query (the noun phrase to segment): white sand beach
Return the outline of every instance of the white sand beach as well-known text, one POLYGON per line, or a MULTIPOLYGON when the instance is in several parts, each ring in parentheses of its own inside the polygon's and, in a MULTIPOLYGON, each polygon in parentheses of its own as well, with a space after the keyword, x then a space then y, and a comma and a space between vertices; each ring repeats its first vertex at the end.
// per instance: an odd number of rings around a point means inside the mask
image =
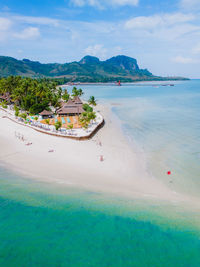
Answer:
POLYGON ((104 117, 106 122, 104 127, 91 139, 86 141, 80 141, 47 135, 13 122, 6 118, 2 118, 4 112, 0 110, 0 163, 23 175, 28 178, 37 179, 42 181, 59 183, 68 186, 80 187, 89 190, 137 198, 141 197, 146 199, 150 198, 162 200, 169 200, 174 202, 187 200, 187 197, 173 191, 158 180, 150 176, 145 167, 145 162, 141 155, 134 152, 127 142, 125 138, 115 124, 111 119, 110 112, 108 107, 99 106, 98 108, 104 117), (25 142, 15 136, 17 134, 24 135, 25 142), (102 155, 104 160, 100 161, 102 155), (28 141, 31 145, 27 146, 28 141))

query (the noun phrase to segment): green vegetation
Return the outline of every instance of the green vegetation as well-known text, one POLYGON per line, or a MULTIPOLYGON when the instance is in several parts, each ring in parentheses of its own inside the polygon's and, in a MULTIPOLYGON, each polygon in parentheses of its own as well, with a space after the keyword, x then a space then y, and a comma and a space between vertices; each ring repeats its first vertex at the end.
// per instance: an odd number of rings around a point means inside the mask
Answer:
POLYGON ((93 108, 86 103, 83 104, 83 109, 87 112, 93 112, 93 108))
POLYGON ((66 127, 71 130, 73 129, 73 124, 71 124, 66 127))
POLYGON ((78 96, 82 96, 83 94, 83 93, 82 89, 78 89, 75 87, 73 87, 72 91, 72 95, 73 97, 78 96))
POLYGON ((90 122, 96 118, 96 116, 95 112, 84 112, 80 115, 79 120, 79 121, 83 128, 87 129, 89 125, 90 122))
POLYGON ((63 97, 62 95, 63 100, 68 101, 70 97, 70 96, 66 89, 64 91, 63 97))
POLYGON ((1 104, 4 109, 7 109, 7 103, 6 102, 2 102, 1 104))
MULTIPOLYGON (((45 79, 38 80, 30 78, 24 78, 17 76, 12 76, 0 79, 0 95, 7 96, 8 102, 14 104, 15 117, 21 117, 24 121, 28 121, 27 118, 30 114, 37 122, 38 116, 34 116, 44 110, 51 110, 51 105, 55 108, 60 106, 61 99, 68 101, 70 97, 74 97, 84 95, 82 89, 77 89, 75 86, 72 90, 72 96, 66 90, 62 91, 62 88, 56 86, 55 82, 45 79), (20 110, 24 111, 20 114, 20 110)), ((96 104, 96 99, 92 95, 89 100, 89 104, 85 103, 83 105, 84 112, 80 115, 79 121, 84 128, 87 128, 90 122, 96 118, 95 112, 93 112, 93 108, 88 104, 95 106, 96 104)), ((62 127, 62 123, 58 120, 55 124, 56 131, 62 127)), ((8 106, 3 101, 2 105, 5 109, 8 106)), ((45 122, 49 125, 50 124, 50 120, 46 118, 45 122)), ((70 124, 67 128, 72 129, 74 125, 70 124)))
POLYGON ((23 113, 19 115, 22 119, 26 120, 27 118, 27 113, 23 113))
POLYGON ((91 120, 95 120, 96 119, 96 115, 95 112, 89 112, 88 114, 88 118, 91 122, 91 120))
POLYGON ((62 123, 59 121, 57 121, 57 123, 56 121, 54 125, 57 131, 62 127, 62 123))
POLYGON ((151 80, 182 80, 185 78, 175 77, 161 77, 155 76, 150 72, 146 69, 140 69, 137 63, 136 59, 130 57, 124 56, 116 56, 104 61, 100 61, 99 59, 95 57, 87 56, 78 62, 74 62, 62 64, 42 64, 39 62, 31 61, 27 59, 17 60, 11 57, 0 56, 0 77, 6 77, 10 75, 27 77, 38 78, 39 83, 41 79, 45 78, 46 82, 56 82, 56 85, 60 85, 69 82, 111 82, 121 80, 119 81, 126 82, 140 81, 151 80), (56 80, 52 79, 56 76, 56 80))
POLYGON ((92 95, 88 101, 89 104, 94 106, 98 105, 96 103, 96 100, 94 96, 93 97, 92 95))
POLYGON ((15 104, 14 109, 16 118, 17 117, 19 116, 19 106, 18 108, 15 104))
POLYGON ((47 125, 48 124, 49 126, 50 122, 50 119, 46 119, 45 121, 47 125))
MULTIPOLYGON (((45 109, 49 110, 49 106, 51 105, 55 107, 59 106, 60 96, 60 91, 56 90, 56 85, 54 82, 50 82, 45 80, 41 80, 39 81, 35 79, 10 76, 11 77, 5 78, 0 78, 0 95, 9 94, 10 100, 19 108, 33 114, 37 114, 45 109)), ((61 92, 62 94, 62 89, 61 92)))

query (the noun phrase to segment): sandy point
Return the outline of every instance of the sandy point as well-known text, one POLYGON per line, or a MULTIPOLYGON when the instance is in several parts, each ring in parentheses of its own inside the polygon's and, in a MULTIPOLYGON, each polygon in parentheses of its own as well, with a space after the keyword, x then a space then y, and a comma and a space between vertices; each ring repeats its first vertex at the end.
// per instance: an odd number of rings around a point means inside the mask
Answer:
POLYGON ((105 119, 105 124, 92 139, 85 141, 79 141, 47 135, 35 131, 30 128, 19 125, 5 118, 2 118, 2 112, 0 112, 0 162, 5 165, 28 178, 37 179, 42 181, 59 183, 68 186, 80 187, 91 191, 110 193, 133 198, 150 198, 162 200, 179 201, 185 201, 187 198, 173 191, 157 179, 151 176, 146 169, 144 158, 140 154, 134 153, 134 149, 128 144, 120 129, 115 124, 112 119, 110 108, 106 106, 99 105, 98 108, 105 119), (19 136, 23 137, 24 141, 19 136))

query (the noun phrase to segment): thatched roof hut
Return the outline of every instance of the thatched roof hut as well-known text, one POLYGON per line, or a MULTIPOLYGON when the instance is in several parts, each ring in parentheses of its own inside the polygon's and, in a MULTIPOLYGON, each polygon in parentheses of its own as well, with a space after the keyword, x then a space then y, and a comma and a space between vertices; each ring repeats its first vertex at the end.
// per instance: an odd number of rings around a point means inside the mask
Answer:
MULTIPOLYGON (((62 116, 67 115, 65 116, 70 116, 79 115, 84 112, 83 108, 82 107, 82 101, 81 104, 77 104, 70 99, 69 99, 67 103, 63 104, 61 108, 57 110, 57 114, 62 116)), ((78 99, 80 100, 77 99, 77 102, 81 103, 79 102, 82 100, 78 99)))
POLYGON ((44 110, 40 113, 38 114, 41 116, 43 117, 41 118, 51 118, 53 116, 53 112, 45 110, 44 110))
POLYGON ((78 97, 80 96, 75 96, 73 100, 73 102, 77 105, 82 105, 83 104, 80 98, 78 97))

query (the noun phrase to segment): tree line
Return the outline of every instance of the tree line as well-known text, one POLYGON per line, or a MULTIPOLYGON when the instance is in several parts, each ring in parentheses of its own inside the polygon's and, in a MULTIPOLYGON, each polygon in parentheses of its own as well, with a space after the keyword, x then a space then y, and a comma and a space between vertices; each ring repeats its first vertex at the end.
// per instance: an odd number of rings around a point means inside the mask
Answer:
POLYGON ((62 88, 58 89, 56 86, 58 85, 54 81, 42 80, 38 80, 30 78, 23 78, 20 76, 8 76, 10 77, 0 79, 0 95, 7 95, 13 103, 21 109, 29 112, 33 114, 36 114, 40 112, 45 109, 48 109, 50 105, 55 107, 59 106, 59 101, 62 95, 62 88))
MULTIPOLYGON (((14 104, 15 116, 21 116, 25 121, 27 116, 27 112, 30 114, 38 114, 45 109, 50 111, 50 106, 56 108, 60 107, 61 100, 68 101, 70 97, 72 99, 76 96, 83 96, 83 90, 75 87, 72 90, 72 94, 70 95, 67 90, 62 90, 62 88, 57 85, 57 82, 51 79, 40 79, 24 78, 20 76, 10 76, 6 78, 0 78, 0 95, 7 96, 10 102, 14 104), (23 112, 25 113, 19 114, 19 110, 25 111, 23 112)), ((93 110, 93 108, 89 105, 96 106, 96 99, 92 95, 87 103, 83 104, 83 108, 85 111, 80 117, 80 122, 86 129, 91 120, 94 120, 96 116, 93 110)), ((6 105, 6 103, 3 104, 6 105)))

